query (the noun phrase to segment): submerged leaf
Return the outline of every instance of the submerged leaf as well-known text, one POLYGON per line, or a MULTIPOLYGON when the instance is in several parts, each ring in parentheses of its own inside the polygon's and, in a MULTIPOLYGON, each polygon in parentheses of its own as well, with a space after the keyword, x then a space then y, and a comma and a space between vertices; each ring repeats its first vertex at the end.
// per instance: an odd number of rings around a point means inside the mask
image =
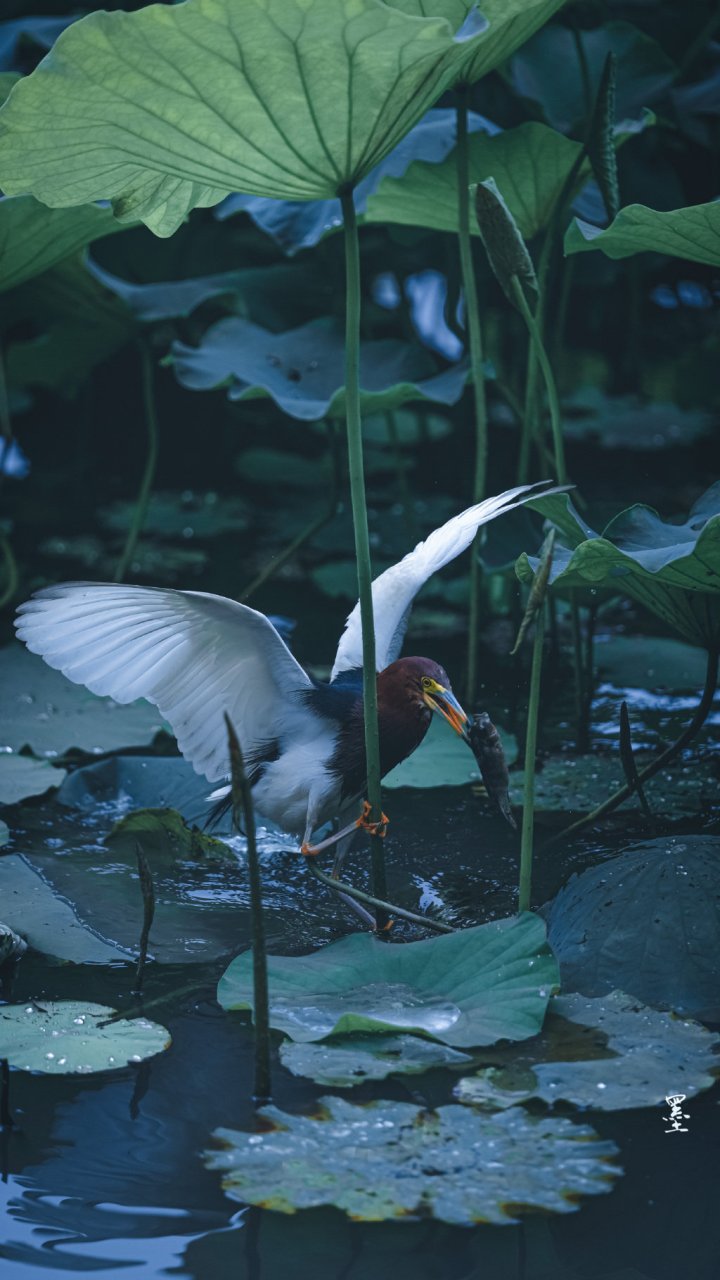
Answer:
MULTIPOLYGON (((156 492, 152 494, 143 526, 145 533, 169 539, 179 537, 188 540, 213 538, 227 532, 246 530, 250 521, 247 505, 239 498, 221 496, 213 491, 203 493, 188 490, 183 492, 156 492)), ((105 528, 118 533, 126 533, 132 523, 136 509, 136 502, 118 501, 98 511, 100 522, 105 528)))
POLYGON ((639 204, 629 205, 622 209, 608 228, 603 229, 577 218, 571 224, 565 236, 565 253, 570 254, 598 248, 612 259, 620 259, 642 252, 655 252, 720 267, 720 201, 713 202, 667 211, 658 211, 639 204))
MULTIPOLYGON (((576 756, 558 754, 545 759, 535 778, 535 811, 572 815, 591 812, 625 783, 621 760, 616 756, 587 754, 576 756)), ((711 761, 697 761, 688 769, 681 761, 670 765, 643 784, 650 806, 656 814, 677 818, 690 814, 695 815, 717 799, 717 777, 711 761)), ((522 805, 523 775, 520 771, 510 773, 510 800, 513 805, 522 805)), ((638 755, 638 766, 642 768, 648 761, 647 754, 638 755)), ((637 802, 630 798, 628 804, 632 806, 637 802)))
POLYGON ((0 1006, 0 1058, 5 1058, 13 1068, 50 1074, 86 1074, 120 1069, 131 1063, 138 1063, 168 1048, 172 1040, 166 1028, 145 1018, 121 1019, 104 1027, 106 1020, 115 1016, 115 1010, 99 1004, 65 1001, 0 1006))
POLYGON ((8 855, 0 858, 0 899, 5 922, 37 952, 63 962, 82 964, 108 964, 131 960, 131 953, 100 937, 82 923, 70 905, 62 898, 57 896, 45 879, 22 857, 8 855))
POLYGON ((720 842, 713 836, 682 836, 641 842, 623 853, 573 877, 545 909, 551 943, 560 963, 563 986, 593 997, 620 987, 650 1006, 673 1009, 679 1014, 720 1021, 720 893, 718 889, 720 842))
POLYGON ((681 1089, 689 1098, 713 1085, 719 1064, 717 1036, 699 1025, 646 1007, 617 989, 606 996, 592 999, 574 993, 554 998, 542 1036, 513 1054, 497 1052, 497 1064, 459 1082, 454 1091, 457 1100, 493 1110, 537 1099, 551 1105, 561 1101, 596 1110, 620 1110, 661 1105, 669 1094, 681 1089))
POLYGON ((468 1055, 444 1045, 412 1035, 349 1035, 338 1037, 328 1043, 300 1043, 286 1039, 280 1046, 279 1054, 282 1064, 295 1075, 309 1077, 322 1086, 350 1088, 372 1080, 378 1080, 394 1074, 417 1074, 441 1067, 458 1066, 473 1061, 468 1055))
POLYGON ((163 852, 169 849, 172 857, 201 861, 206 858, 223 860, 234 856, 226 844, 194 826, 189 826, 177 810, 170 808, 147 808, 134 811, 116 823, 106 839, 110 848, 127 848, 138 843, 150 856, 157 847, 163 852))
POLYGON ((330 1203, 358 1221, 409 1220, 432 1217, 455 1225, 470 1226, 482 1222, 509 1224, 517 1221, 518 1211, 568 1212, 577 1208, 577 1196, 607 1192, 620 1170, 611 1161, 618 1151, 612 1142, 599 1140, 593 1129, 555 1118, 534 1119, 518 1108, 487 1116, 456 1105, 444 1106, 434 1111, 422 1110, 409 1103, 377 1101, 360 1107, 339 1098, 325 1097, 318 1118, 292 1115, 271 1106, 259 1110, 264 1132, 253 1134, 219 1128, 213 1135, 217 1148, 204 1153, 205 1166, 223 1172, 223 1190, 233 1199, 286 1213, 330 1203))
POLYGON ((9 805, 18 803, 28 797, 44 794, 48 789, 60 786, 66 776, 65 769, 54 768, 47 760, 38 760, 8 752, 0 752, 0 805, 9 805))
MULTIPOLYGON (((273 333, 242 318, 226 318, 209 328, 197 348, 176 341, 173 347, 173 365, 180 384, 194 390, 209 390, 227 385, 231 401, 270 397, 290 416, 303 420, 316 420, 329 416, 341 417, 344 413, 345 348, 342 328, 331 318, 321 318, 283 334, 273 333)), ((463 392, 468 370, 464 363, 438 373, 436 364, 425 350, 394 339, 360 343, 361 402, 364 412, 387 410, 411 400, 431 400, 446 404, 456 404, 463 392)))
MULTIPOLYGON (((420 1033, 457 1047, 492 1043, 500 1038, 519 1040, 536 1033, 542 1024, 546 1006, 556 979, 556 964, 544 940, 544 928, 537 917, 528 914, 496 921, 425 941, 389 946, 365 934, 355 934, 307 956, 268 956, 271 1025, 303 1043, 347 1032, 400 1030, 420 1033)), ((252 953, 247 951, 233 960, 218 984, 218 1001, 227 1009, 252 1009, 252 953)))

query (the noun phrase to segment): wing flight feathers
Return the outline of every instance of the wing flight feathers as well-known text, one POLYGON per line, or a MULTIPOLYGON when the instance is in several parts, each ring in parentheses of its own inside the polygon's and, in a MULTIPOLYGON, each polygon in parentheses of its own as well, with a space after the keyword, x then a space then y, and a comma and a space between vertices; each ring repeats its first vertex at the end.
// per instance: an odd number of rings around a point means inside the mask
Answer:
POLYGON ((281 736, 290 735, 312 716, 301 695, 312 683, 265 615, 224 597, 198 592, 111 584, 71 583, 44 589, 19 608, 16 631, 27 647, 71 680, 123 704, 142 697, 157 706, 176 734, 181 752, 211 783, 228 775, 227 744, 223 713, 228 712, 248 757, 281 736))
MULTIPOLYGON (((375 622, 377 669, 382 670, 399 656, 405 630, 414 598, 428 579, 466 549, 472 541, 479 527, 534 498, 566 490, 569 486, 548 487, 549 481, 515 487, 467 509, 451 519, 421 542, 397 564, 389 568, 374 581, 372 587, 375 622)), ((345 671, 362 667, 362 642, 359 601, 349 616, 340 641, 331 675, 332 680, 345 671)))

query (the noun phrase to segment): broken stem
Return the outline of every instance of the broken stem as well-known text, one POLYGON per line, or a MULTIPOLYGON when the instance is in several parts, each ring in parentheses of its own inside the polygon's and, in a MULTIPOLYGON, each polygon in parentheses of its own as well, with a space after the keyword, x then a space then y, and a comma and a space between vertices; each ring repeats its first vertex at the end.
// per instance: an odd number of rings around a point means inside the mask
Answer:
POLYGON ((380 899, 333 877, 319 869, 312 858, 307 858, 306 863, 309 871, 316 879, 341 896, 348 897, 373 908, 387 917, 397 916, 408 921, 439 933, 451 933, 455 931, 452 927, 412 912, 380 899))
POLYGON ((140 940, 139 955, 132 995, 141 996, 144 978, 144 973, 147 956, 150 928, 153 922, 155 910, 155 899, 152 875, 146 858, 140 844, 136 843, 136 854, 139 877, 143 900, 143 922, 140 940))
MULTIPOLYGON (((688 745, 701 729, 712 707, 718 676, 718 649, 708 651, 706 677, 702 695, 691 721, 684 731, 653 761, 637 772, 637 778, 642 785, 678 756, 683 749, 688 745)), ((586 814, 558 833, 545 843, 544 847, 548 848, 584 828, 615 809, 634 793, 636 787, 626 784, 615 792, 605 801, 591 812, 586 814)))

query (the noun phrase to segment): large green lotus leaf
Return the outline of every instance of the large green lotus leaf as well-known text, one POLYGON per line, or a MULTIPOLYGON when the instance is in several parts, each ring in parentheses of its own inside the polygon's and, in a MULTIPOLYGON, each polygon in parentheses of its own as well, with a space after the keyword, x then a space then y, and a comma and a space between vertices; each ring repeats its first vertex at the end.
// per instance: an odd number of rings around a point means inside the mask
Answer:
MULTIPOLYGON (((143 527, 146 535, 151 534, 164 538, 205 539, 246 529, 250 521, 247 505, 237 497, 222 497, 212 491, 204 493, 188 490, 183 492, 155 492, 151 497, 143 527)), ((98 511, 100 522, 107 530, 118 533, 127 533, 135 514, 136 506, 135 502, 117 501, 98 511)))
POLYGON ((609 258, 620 259, 642 252, 650 251, 720 267, 720 202, 715 201, 668 211, 658 211, 639 204, 628 205, 620 211, 608 228, 602 229, 580 219, 574 219, 565 235, 565 253, 570 254, 600 248, 609 258))
POLYGON ((604 997, 589 998, 575 993, 553 999, 542 1035, 519 1051, 496 1053, 498 1063, 460 1081, 454 1091, 457 1100, 495 1110, 537 1098, 550 1105, 561 1101, 596 1110, 620 1110, 661 1105, 669 1093, 681 1092, 690 1097, 714 1085, 719 1062, 717 1036, 697 1023, 646 1007, 617 989, 604 997))
POLYGON ((618 1150, 612 1142, 599 1139, 592 1128, 554 1117, 535 1118, 515 1107, 489 1116, 453 1104, 425 1111, 410 1103, 378 1101, 359 1106, 337 1097, 320 1098, 321 1113, 313 1117, 288 1114, 273 1106, 259 1109, 262 1131, 254 1134, 222 1128, 212 1134, 218 1148, 204 1153, 205 1165, 223 1173, 223 1188, 230 1198, 284 1213, 330 1204, 357 1221, 436 1219, 463 1227, 482 1222, 502 1225, 517 1222, 519 1211, 569 1212, 577 1208, 578 1196, 608 1192, 620 1170, 612 1161, 618 1150))
MULTIPOLYGON (((318 1041, 330 1035, 360 1031, 405 1031, 422 1033, 457 1048, 492 1043, 501 1038, 521 1040, 539 1031, 556 977, 556 963, 545 941, 544 927, 538 917, 526 913, 423 941, 391 947, 366 934, 354 934, 307 956, 269 956, 270 1024, 299 1042, 318 1041)), ((218 984, 218 1001, 227 1009, 253 1008, 252 952, 247 951, 233 960, 218 984)))
MULTIPOLYGON (((119 821, 132 811, 160 808, 176 810, 188 821, 204 822, 210 807, 207 801, 209 786, 205 778, 195 773, 190 764, 179 756, 111 756, 76 770, 69 775, 60 789, 57 799, 63 805, 91 815, 97 812, 107 813, 111 821, 119 821)), ((223 830, 230 831, 229 819, 223 830)))
MULTIPOLYGON (((231 401, 271 397, 284 412, 297 419, 312 420, 344 414, 345 349, 342 330, 332 318, 322 318, 282 334, 273 333, 239 317, 225 318, 209 328, 197 348, 176 341, 173 347, 173 365, 180 384, 194 390, 208 390, 226 385, 231 401)), ((394 339, 360 343, 361 402, 364 412, 392 409, 408 400, 430 400, 454 405, 462 396, 467 376, 466 364, 456 365, 439 374, 428 352, 394 339)))
MULTIPOLYGON (((574 815, 591 812, 626 782, 620 757, 588 754, 583 756, 558 755, 547 758, 535 778, 535 807, 537 812, 561 813, 574 815)), ((695 761, 690 769, 681 761, 667 767, 643 785, 649 804, 653 812, 669 817, 680 818, 700 813, 717 799, 718 782, 712 760, 695 761)), ((523 802, 523 773, 513 771, 510 775, 509 797, 512 806, 521 806, 523 802)), ((639 768, 649 761, 647 756, 637 751, 636 760, 639 768)), ((628 800, 627 805, 637 807, 638 802, 636 797, 628 800)))
MULTIPOLYGON (((443 722, 434 716, 425 738, 417 750, 388 774, 383 781, 383 786, 392 789, 404 787, 425 788, 466 785, 480 781, 480 772, 474 757, 467 745, 443 722)), ((513 735, 498 729, 508 764, 517 760, 518 751, 517 742, 513 735)))
POLYGON ((573 30, 571 26, 561 23, 553 24, 536 33, 514 57, 511 70, 513 85, 518 94, 536 103, 549 123, 562 132, 583 135, 588 120, 588 103, 594 102, 602 77, 608 54, 612 53, 616 59, 615 110, 618 119, 635 116, 645 107, 652 106, 671 84, 677 73, 676 67, 660 45, 636 27, 626 22, 605 21, 592 29, 573 30), (579 53, 578 44, 582 46, 582 58, 579 53))
POLYGON ((295 1075, 309 1077, 322 1086, 348 1088, 396 1074, 417 1074, 443 1067, 459 1067, 473 1060, 468 1055, 437 1042, 410 1035, 355 1035, 339 1037, 327 1043, 300 1043, 286 1039, 280 1046, 279 1054, 282 1064, 295 1075))
MULTIPOLYGON (((583 147, 540 123, 530 122, 492 136, 478 133, 469 138, 469 172, 472 183, 494 178, 524 237, 529 239, 545 226, 571 169, 583 147)), ((389 222, 453 232, 458 230, 457 160, 454 150, 440 165, 416 161, 401 179, 385 178, 376 193, 369 198, 365 220, 372 222, 389 222)), ((477 220, 473 217, 471 230, 479 236, 477 220)))
POLYGON ((54 768, 47 760, 39 760, 9 752, 0 752, 0 805, 8 805, 17 803, 31 796, 41 795, 51 788, 60 786, 66 776, 66 770, 54 768))
MULTIPOLYGON (((103 939, 82 923, 72 908, 26 860, 16 855, 0 857, 0 896, 4 922, 25 939, 32 949, 61 962, 83 964, 97 964, 126 963, 132 959, 131 952, 103 939)), ((137 928, 135 940, 140 936, 137 928)))
POLYGON ((641 842, 623 853, 573 877, 546 909, 550 941, 560 962, 563 987, 594 997, 619 987, 653 1007, 670 1008, 685 1016, 697 1016, 710 1021, 720 1021, 720 843, 716 837, 687 835, 641 842))
POLYGON ((172 1039, 166 1028, 145 1018, 121 1019, 108 1026, 103 1025, 107 1019, 115 1016, 115 1010, 99 1004, 70 1001, 47 1001, 0 1007, 0 1058, 6 1059, 11 1067, 48 1074, 87 1074, 123 1068, 131 1063, 138 1063, 168 1048, 172 1039))
MULTIPOLYGON (((566 545, 556 542, 550 582, 564 588, 585 587, 606 588, 630 595, 662 618, 692 642, 710 648, 720 638, 720 482, 710 487, 696 502, 683 523, 666 522, 651 508, 636 504, 614 518, 600 536, 586 524, 565 494, 528 504, 556 525, 566 545)), ((521 580, 531 582, 539 560, 523 554, 515 567, 521 580)))
POLYGON ((0 292, 12 288, 26 280, 43 272, 100 237, 122 230, 110 208, 90 204, 71 209, 50 209, 30 196, 0 198, 0 292))
MULTIPOLYGON (((455 75, 455 81, 471 84, 504 62, 562 7, 566 0, 484 0, 479 10, 487 25, 477 40, 473 42, 455 75)), ((468 0, 390 0, 392 7, 417 16, 441 15, 446 18, 454 29, 459 28, 474 7, 468 0)))
POLYGON ((30 192, 54 208, 109 198, 120 220, 144 220, 158 235, 170 236, 193 207, 213 205, 233 190, 299 200, 331 196, 359 180, 398 143, 443 91, 482 37, 458 35, 442 17, 417 20, 374 0, 244 0, 191 0, 178 6, 152 5, 135 13, 95 13, 70 26, 34 73, 14 87, 0 120, 0 167, 8 194, 30 192))
POLYGON ((73 747, 92 752, 115 750, 125 747, 148 745, 164 724, 156 708, 142 702, 122 706, 107 698, 97 697, 84 688, 69 681, 18 643, 0 649, 0 747, 17 751, 28 744, 37 755, 56 755, 73 747))

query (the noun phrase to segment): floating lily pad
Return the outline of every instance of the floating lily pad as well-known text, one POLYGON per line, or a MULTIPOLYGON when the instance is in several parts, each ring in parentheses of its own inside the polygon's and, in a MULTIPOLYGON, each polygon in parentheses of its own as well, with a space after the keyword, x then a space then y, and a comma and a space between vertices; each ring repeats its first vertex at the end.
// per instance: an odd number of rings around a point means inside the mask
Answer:
POLYGON ((282 1064, 295 1075, 309 1077, 322 1086, 348 1088, 396 1074, 417 1074, 441 1067, 458 1066, 473 1061, 469 1056, 442 1044, 412 1035, 341 1036, 328 1043, 300 1043, 285 1039, 280 1047, 279 1054, 282 1064))
POLYGON ((81 686, 74 684, 19 644, 14 644, 0 650, 0 747, 15 750, 29 745, 37 755, 57 755, 73 747, 93 753, 149 744, 164 724, 157 709, 143 702, 120 706, 110 699, 97 697, 81 686))
POLYGON ((695 1016, 711 1021, 720 1021, 720 841, 713 836, 683 836, 641 842, 625 852, 575 876, 543 910, 548 920, 549 938, 560 963, 563 986, 590 996, 602 995, 619 987, 651 1006, 672 1009, 685 1016, 695 1016))
MULTIPOLYGON (((401 447, 416 448, 426 442, 433 442, 444 439, 452 433, 453 425, 450 419, 432 412, 420 414, 409 408, 402 408, 395 412, 393 418, 393 427, 397 442, 401 447)), ((380 446, 392 446, 393 442, 387 415, 369 415, 363 419, 363 438, 364 442, 380 446)))
POLYGON ((314 486, 321 488, 327 485, 330 479, 330 468, 328 458, 313 459, 305 455, 274 449, 256 448, 243 451, 235 460, 235 470, 243 479, 262 486, 300 488, 314 486))
MULTIPOLYGON (((328 316, 284 333, 273 333, 239 317, 229 317, 210 327, 197 348, 178 342, 173 345, 173 366, 179 382, 192 390, 209 390, 227 385, 231 401, 271 397, 285 413, 302 421, 344 415, 345 346, 342 328, 328 316)), ((395 339, 361 342, 360 359, 361 398, 364 413, 390 409, 412 399, 454 404, 461 398, 467 377, 467 365, 461 364, 439 373, 427 351, 395 339)))
MULTIPOLYGON (((535 777, 535 811, 577 814, 591 812, 626 782, 620 757, 587 754, 582 756, 558 755, 547 758, 535 777)), ((673 763, 643 785, 650 807, 655 813, 676 817, 696 813, 718 799, 718 782, 711 760, 701 760, 687 766, 681 761, 673 763)), ((521 806, 523 794, 523 773, 513 772, 510 776, 509 794, 512 805, 521 806)), ((638 752, 636 758, 639 769, 647 762, 647 757, 638 752)), ((626 805, 637 807, 637 798, 630 797, 626 805)))
POLYGON ((444 1106, 432 1112, 405 1102, 373 1102, 362 1107, 338 1098, 325 1097, 318 1118, 290 1115, 273 1106, 261 1108, 259 1115, 264 1132, 253 1134, 220 1128, 212 1135, 219 1148, 204 1152, 205 1166, 223 1173, 223 1190, 233 1199, 286 1213, 330 1203, 357 1221, 410 1220, 431 1218, 466 1227, 482 1222, 505 1224, 516 1222, 518 1211, 568 1212, 577 1208, 577 1196, 608 1192, 620 1170, 612 1161, 618 1150, 612 1142, 600 1140, 590 1127, 554 1117, 534 1118, 517 1108, 487 1116, 456 1105, 444 1106))
POLYGON ((210 787, 205 778, 197 774, 183 758, 176 756, 163 757, 145 756, 114 756, 74 771, 64 782, 57 797, 61 804, 92 814, 104 812, 111 821, 118 822, 134 810, 159 809, 177 810, 186 821, 203 824, 211 808, 207 798, 210 787))
MULTIPOLYGON (((384 778, 383 786, 392 789, 404 787, 425 788, 462 786, 480 781, 480 772, 474 757, 467 744, 437 717, 433 717, 425 738, 418 749, 384 778)), ((508 764, 517 760, 518 751, 517 742, 514 736, 498 729, 508 764)))
POLYGON ((65 769, 55 768, 47 761, 19 755, 9 752, 0 752, 0 805, 8 805, 17 803, 29 797, 44 794, 48 789, 60 786, 66 776, 65 769))
MULTIPOLYGON (((556 980, 556 963, 545 941, 544 927, 536 915, 524 914, 427 940, 392 947, 364 934, 355 934, 307 956, 268 956, 271 1025, 300 1042, 311 1042, 342 1033, 372 1031, 404 1031, 421 1033, 457 1048, 492 1043, 501 1038, 520 1040, 536 1033, 541 1027, 547 1003, 556 980)), ((253 1008, 252 952, 247 951, 233 960, 218 984, 218 1001, 227 1009, 253 1008)))
POLYGON ((5 1058, 13 1068, 50 1074, 87 1074, 123 1068, 131 1063, 138 1063, 168 1048, 172 1040, 166 1028, 145 1018, 121 1019, 108 1026, 101 1025, 116 1011, 103 1005, 70 1001, 44 1001, 18 1005, 0 1006, 0 1058, 5 1058))
POLYGON ((554 998, 544 1030, 537 1043, 504 1055, 505 1061, 459 1081, 454 1091, 457 1100, 493 1110, 539 1098, 551 1106, 560 1101, 595 1110, 620 1110, 661 1105, 669 1093, 682 1092, 689 1098, 713 1085, 720 1065, 717 1036, 700 1025, 647 1007, 619 990, 594 999, 575 994, 554 998))
POLYGON ((659 689, 692 691, 702 688, 705 678, 706 656, 703 650, 668 637, 613 635, 606 639, 598 638, 595 645, 595 660, 601 676, 619 686, 648 690, 659 689))
POLYGON ((720 267, 720 201, 711 202, 668 211, 658 211, 639 204, 628 205, 620 211, 609 227, 603 229, 577 218, 571 224, 565 236, 565 253, 570 254, 598 248, 612 259, 621 259, 637 253, 651 251, 720 267))
MULTIPOLYGON (((57 895, 49 883, 26 861, 18 855, 4 856, 0 859, 0 898, 5 923, 26 940, 33 950, 63 962, 83 964, 107 964, 130 961, 133 954, 101 938, 81 922, 70 905, 57 895)), ((139 938, 139 927, 135 934, 139 938)))
MULTIPOLYGON (((151 497, 143 527, 145 533, 168 538, 182 537, 187 539, 215 537, 223 533, 244 530, 249 524, 248 508, 241 499, 221 497, 216 492, 200 493, 188 491, 182 493, 156 492, 151 497)), ((111 531, 120 533, 128 530, 135 515, 136 507, 135 502, 115 502, 98 513, 102 525, 111 531)))
POLYGON ((673 404, 650 401, 645 403, 639 396, 607 396, 596 388, 587 387, 563 400, 563 430, 566 438, 592 441, 604 449, 651 451, 677 445, 687 445, 712 433, 715 426, 715 417, 703 409, 680 407, 673 404))
MULTIPOLYGON (((636 505, 616 516, 599 536, 581 517, 565 494, 528 503, 556 526, 563 540, 556 541, 550 580, 560 588, 606 588, 627 594, 641 602, 693 643, 710 649, 720 641, 720 482, 713 485, 696 501, 683 524, 666 521, 648 506, 636 505)), ((532 581, 539 559, 522 554, 515 569, 522 581, 532 581)))
MULTIPOLYGON (((196 577, 207 567, 208 553, 197 546, 186 545, 178 546, 155 542, 141 538, 134 548, 128 571, 133 578, 144 577, 157 585, 161 583, 178 584, 187 589, 192 577, 196 577)), ((92 570, 92 579, 111 580, 116 570, 121 550, 122 538, 118 536, 116 550, 109 551, 107 538, 102 539, 94 536, 82 534, 47 538, 39 547, 40 554, 92 570)))

